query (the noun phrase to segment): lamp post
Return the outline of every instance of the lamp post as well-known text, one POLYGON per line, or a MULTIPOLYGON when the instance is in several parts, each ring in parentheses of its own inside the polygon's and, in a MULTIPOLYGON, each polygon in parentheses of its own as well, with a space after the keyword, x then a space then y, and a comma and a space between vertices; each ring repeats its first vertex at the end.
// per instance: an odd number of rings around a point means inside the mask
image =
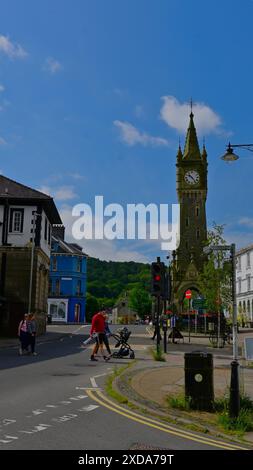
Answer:
POLYGON ((240 409, 240 401, 239 378, 238 346, 237 316, 236 289, 236 254, 235 245, 234 243, 230 245, 210 246, 204 248, 204 252, 207 254, 216 251, 230 251, 231 260, 232 268, 232 292, 233 314, 232 320, 233 326, 233 359, 231 363, 231 378, 230 391, 229 412, 231 417, 238 417, 240 409))
POLYGON ((234 153, 234 149, 235 147, 240 148, 253 152, 253 144, 231 144, 230 141, 227 147, 226 152, 222 157, 221 155, 221 159, 227 162, 231 162, 235 161, 239 159, 239 156, 235 154, 234 153))
POLYGON ((37 217, 41 216, 41 214, 36 212, 33 212, 33 225, 32 240, 31 255, 30 274, 29 289, 28 308, 28 313, 31 313, 32 293, 33 273, 34 258, 35 244, 35 232, 37 217))

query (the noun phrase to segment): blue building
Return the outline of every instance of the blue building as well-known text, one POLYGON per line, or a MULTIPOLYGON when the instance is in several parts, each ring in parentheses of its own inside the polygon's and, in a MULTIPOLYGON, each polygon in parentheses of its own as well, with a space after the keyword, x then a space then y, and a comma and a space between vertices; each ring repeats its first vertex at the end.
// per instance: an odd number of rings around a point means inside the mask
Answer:
POLYGON ((48 314, 53 322, 72 323, 85 323, 86 292, 86 281, 87 255, 82 251, 82 247, 74 243, 69 243, 64 240, 64 234, 65 228, 61 225, 53 227, 51 248, 50 271, 48 309, 48 314))

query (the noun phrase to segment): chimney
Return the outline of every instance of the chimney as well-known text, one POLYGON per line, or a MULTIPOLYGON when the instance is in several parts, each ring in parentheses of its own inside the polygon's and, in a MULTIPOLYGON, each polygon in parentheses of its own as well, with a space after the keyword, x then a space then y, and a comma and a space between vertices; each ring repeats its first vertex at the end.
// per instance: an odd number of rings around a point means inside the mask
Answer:
POLYGON ((52 235, 59 238, 60 239, 64 241, 65 233, 65 226, 60 224, 56 224, 52 226, 52 235))

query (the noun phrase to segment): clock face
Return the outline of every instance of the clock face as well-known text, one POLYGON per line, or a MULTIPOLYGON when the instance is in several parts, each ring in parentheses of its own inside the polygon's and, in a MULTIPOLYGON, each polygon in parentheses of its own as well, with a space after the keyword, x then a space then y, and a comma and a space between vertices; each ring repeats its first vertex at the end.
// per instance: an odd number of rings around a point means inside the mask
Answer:
POLYGON ((198 172, 195 170, 190 170, 185 173, 184 178, 187 184, 193 185, 197 184, 200 180, 200 176, 198 172))

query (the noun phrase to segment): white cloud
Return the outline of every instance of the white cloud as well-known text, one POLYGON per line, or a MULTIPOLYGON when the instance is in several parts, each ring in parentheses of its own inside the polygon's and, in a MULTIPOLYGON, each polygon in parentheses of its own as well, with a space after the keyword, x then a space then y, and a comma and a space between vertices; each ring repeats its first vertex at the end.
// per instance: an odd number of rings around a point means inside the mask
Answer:
POLYGON ((127 122, 123 122, 118 120, 114 120, 114 125, 119 128, 122 141, 128 145, 131 146, 138 144, 145 146, 151 146, 155 147, 160 146, 168 146, 169 142, 165 138, 151 136, 147 133, 141 132, 131 124, 127 122))
POLYGON ((70 173, 69 176, 70 177, 74 179, 75 180, 84 180, 85 178, 84 176, 78 173, 70 173))
POLYGON ((253 218, 245 217, 244 217, 239 220, 239 224, 243 225, 250 228, 253 228, 253 218))
POLYGON ((9 38, 7 36, 1 35, 0 36, 0 51, 12 59, 24 59, 28 54, 20 44, 11 42, 9 38))
POLYGON ((53 75, 57 73, 62 70, 63 67, 61 63, 57 60, 51 57, 48 57, 45 62, 44 67, 43 65, 43 70, 44 70, 48 72, 53 75))
POLYGON ((93 257, 108 261, 131 261, 142 262, 146 263, 150 261, 145 255, 140 252, 136 251, 136 241, 133 242, 134 250, 128 249, 124 245, 126 241, 104 240, 74 240, 72 233, 72 226, 77 217, 72 217, 72 208, 67 205, 65 205, 60 211, 61 218, 66 228, 66 240, 76 243, 83 247, 84 252, 93 257))
MULTIPOLYGON (((189 122, 190 106, 188 102, 181 103, 173 96, 162 96, 163 103, 162 107, 160 111, 160 116, 163 121, 165 121, 168 126, 173 128, 180 132, 185 133, 189 122)), ((222 123, 220 116, 215 112, 208 106, 203 103, 199 102, 200 103, 194 103, 193 108, 194 118, 194 122, 199 134, 220 133, 224 131, 220 127, 222 123)))
POLYGON ((77 195, 74 191, 72 186, 64 186, 56 188, 53 189, 48 186, 44 185, 42 185, 38 190, 45 194, 46 194, 60 201, 65 201, 73 199, 77 197, 77 195))
POLYGON ((5 88, 1 83, 0 85, 0 92, 2 92, 6 89, 5 88))

